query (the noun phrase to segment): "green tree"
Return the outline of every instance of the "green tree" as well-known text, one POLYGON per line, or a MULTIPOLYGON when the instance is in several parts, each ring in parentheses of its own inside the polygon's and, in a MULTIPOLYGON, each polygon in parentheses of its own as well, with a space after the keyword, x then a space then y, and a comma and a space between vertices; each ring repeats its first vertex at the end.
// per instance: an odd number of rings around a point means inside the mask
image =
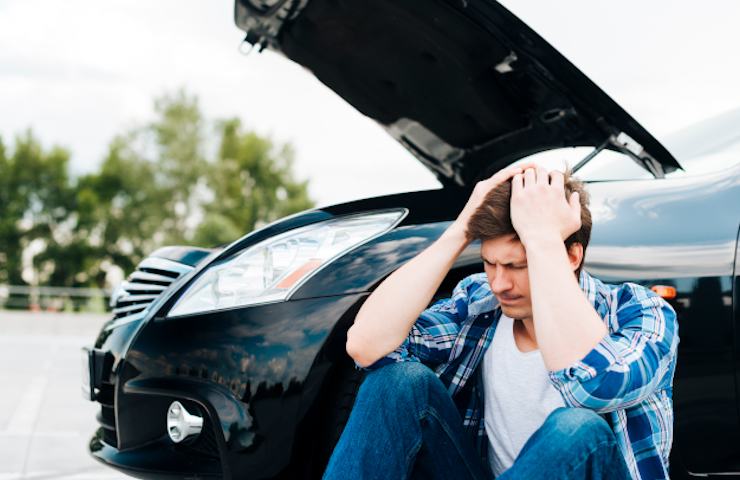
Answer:
POLYGON ((196 232, 194 243, 202 245, 216 245, 232 241, 242 234, 247 233, 255 228, 283 217, 313 207, 315 203, 309 199, 307 189, 308 181, 296 182, 292 175, 293 151, 289 143, 276 149, 270 139, 260 137, 253 132, 244 132, 238 117, 220 123, 219 130, 221 138, 218 158, 208 167, 207 186, 214 194, 212 200, 204 205, 205 219, 196 232))
POLYGON ((11 283, 20 281, 20 255, 21 251, 19 247, 20 239, 17 229, 17 224, 22 218, 22 210, 19 215, 18 207, 15 202, 15 193, 13 189, 13 170, 11 161, 7 158, 4 143, 0 137, 0 283, 11 283))
POLYGON ((190 244, 195 226, 188 226, 201 210, 194 191, 205 172, 203 119, 196 99, 181 90, 173 95, 165 95, 155 100, 156 121, 114 137, 98 173, 79 178, 77 196, 82 222, 93 235, 89 239, 90 245, 95 248, 105 265, 117 265, 127 273, 131 272, 142 259, 160 246, 172 244, 190 244))
POLYGON ((70 152, 57 146, 45 151, 30 130, 17 137, 12 155, 8 156, 0 138, 0 283, 23 284, 23 252, 35 247, 33 283, 41 285, 104 287, 107 272, 115 265, 129 273, 146 256, 160 246, 177 244, 211 246, 230 242, 259 226, 314 206, 307 193, 307 181, 297 183, 292 176, 293 151, 289 145, 275 146, 270 140, 243 130, 238 118, 220 122, 210 138, 196 97, 181 91, 159 97, 154 103, 156 121, 114 137, 98 172, 71 179, 68 170, 70 152), (207 160, 206 145, 221 145, 214 159, 207 160))
POLYGON ((182 89, 173 95, 166 94, 155 100, 155 111, 158 115, 158 119, 146 128, 154 137, 156 156, 154 160, 156 185, 162 202, 159 206, 163 215, 162 224, 163 241, 165 244, 190 243, 195 229, 194 218, 199 215, 201 208, 196 189, 206 173, 205 149, 204 120, 198 104, 197 97, 189 95, 182 89))
POLYGON ((30 129, 16 138, 13 154, 9 159, 6 155, 4 145, 0 149, 0 281, 12 284, 25 284, 27 279, 23 275, 23 252, 32 246, 36 253, 33 258, 34 276, 30 283, 70 285, 74 282, 74 273, 70 271, 68 262, 75 263, 68 257, 75 252, 76 209, 74 191, 70 184, 68 168, 70 153, 57 145, 47 152, 30 129))
POLYGON ((81 221, 97 240, 94 246, 105 263, 118 265, 128 274, 142 258, 161 246, 178 244, 210 247, 233 241, 258 226, 314 206, 307 193, 307 182, 296 182, 292 176, 293 151, 288 144, 276 149, 270 140, 242 130, 240 121, 236 119, 220 122, 214 132, 215 138, 209 137, 197 98, 181 90, 173 94, 167 94, 155 100, 156 121, 114 139, 98 173, 81 178, 78 183, 77 196, 81 221), (221 145, 215 159, 207 160, 205 151, 208 144, 221 145))
POLYGON ((162 237, 162 225, 165 213, 161 209, 168 195, 157 187, 157 173, 156 164, 142 157, 138 147, 145 132, 138 130, 116 137, 110 144, 108 153, 102 163, 99 173, 87 175, 79 179, 77 189, 77 200, 80 228, 85 230, 86 243, 96 254, 97 258, 107 266, 115 264, 128 273, 134 269, 135 265, 158 246, 157 239, 162 237))

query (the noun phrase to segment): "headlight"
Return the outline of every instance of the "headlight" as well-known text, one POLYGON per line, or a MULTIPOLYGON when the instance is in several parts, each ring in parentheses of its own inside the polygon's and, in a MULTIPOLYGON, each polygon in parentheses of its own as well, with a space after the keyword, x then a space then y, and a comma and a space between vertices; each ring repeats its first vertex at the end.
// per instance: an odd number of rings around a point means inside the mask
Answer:
POLYGON ((285 300, 303 283, 332 261, 358 246, 390 230, 403 218, 406 210, 355 215, 321 222, 292 230, 260 242, 228 260, 211 266, 188 288, 169 313, 171 317, 285 300))

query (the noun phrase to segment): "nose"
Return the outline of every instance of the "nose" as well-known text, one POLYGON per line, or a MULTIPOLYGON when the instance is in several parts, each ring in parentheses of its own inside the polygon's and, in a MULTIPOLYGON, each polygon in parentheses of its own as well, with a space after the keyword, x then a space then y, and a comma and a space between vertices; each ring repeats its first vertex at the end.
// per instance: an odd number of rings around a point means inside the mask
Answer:
POLYGON ((505 292, 511 289, 513 286, 510 276, 506 269, 500 266, 497 266, 489 272, 489 283, 493 294, 497 294, 505 292))

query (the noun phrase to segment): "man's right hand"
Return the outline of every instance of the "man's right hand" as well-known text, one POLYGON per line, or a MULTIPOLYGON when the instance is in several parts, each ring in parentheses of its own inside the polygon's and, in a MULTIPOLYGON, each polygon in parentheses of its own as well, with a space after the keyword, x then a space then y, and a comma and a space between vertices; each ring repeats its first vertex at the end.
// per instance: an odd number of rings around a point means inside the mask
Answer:
POLYGON ((503 169, 488 179, 478 182, 465 207, 452 225, 445 231, 441 237, 425 250, 393 273, 370 295, 356 316, 355 323, 349 330, 347 336, 347 352, 361 367, 366 367, 395 350, 403 343, 420 314, 426 309, 451 267, 470 242, 467 236, 467 225, 470 218, 494 187, 529 168, 535 166, 530 162, 503 169))

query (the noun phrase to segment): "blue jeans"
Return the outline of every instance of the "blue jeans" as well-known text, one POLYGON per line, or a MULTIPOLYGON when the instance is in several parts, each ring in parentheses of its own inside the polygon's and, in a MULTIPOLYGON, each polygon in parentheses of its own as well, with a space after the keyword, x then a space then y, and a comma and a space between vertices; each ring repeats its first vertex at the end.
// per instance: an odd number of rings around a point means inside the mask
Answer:
MULTIPOLYGON (((386 366, 368 375, 358 394, 354 409, 325 471, 324 480, 345 479, 410 479, 439 480, 468 479, 482 480, 494 478, 488 467, 483 463, 464 427, 458 411, 442 383, 428 367, 414 362, 404 362, 386 366)), ((540 429, 533 434, 523 448, 513 466, 498 478, 502 480, 537 479, 580 479, 627 480, 631 478, 610 427, 600 416, 589 410, 574 408, 560 408, 551 414, 540 429)))

